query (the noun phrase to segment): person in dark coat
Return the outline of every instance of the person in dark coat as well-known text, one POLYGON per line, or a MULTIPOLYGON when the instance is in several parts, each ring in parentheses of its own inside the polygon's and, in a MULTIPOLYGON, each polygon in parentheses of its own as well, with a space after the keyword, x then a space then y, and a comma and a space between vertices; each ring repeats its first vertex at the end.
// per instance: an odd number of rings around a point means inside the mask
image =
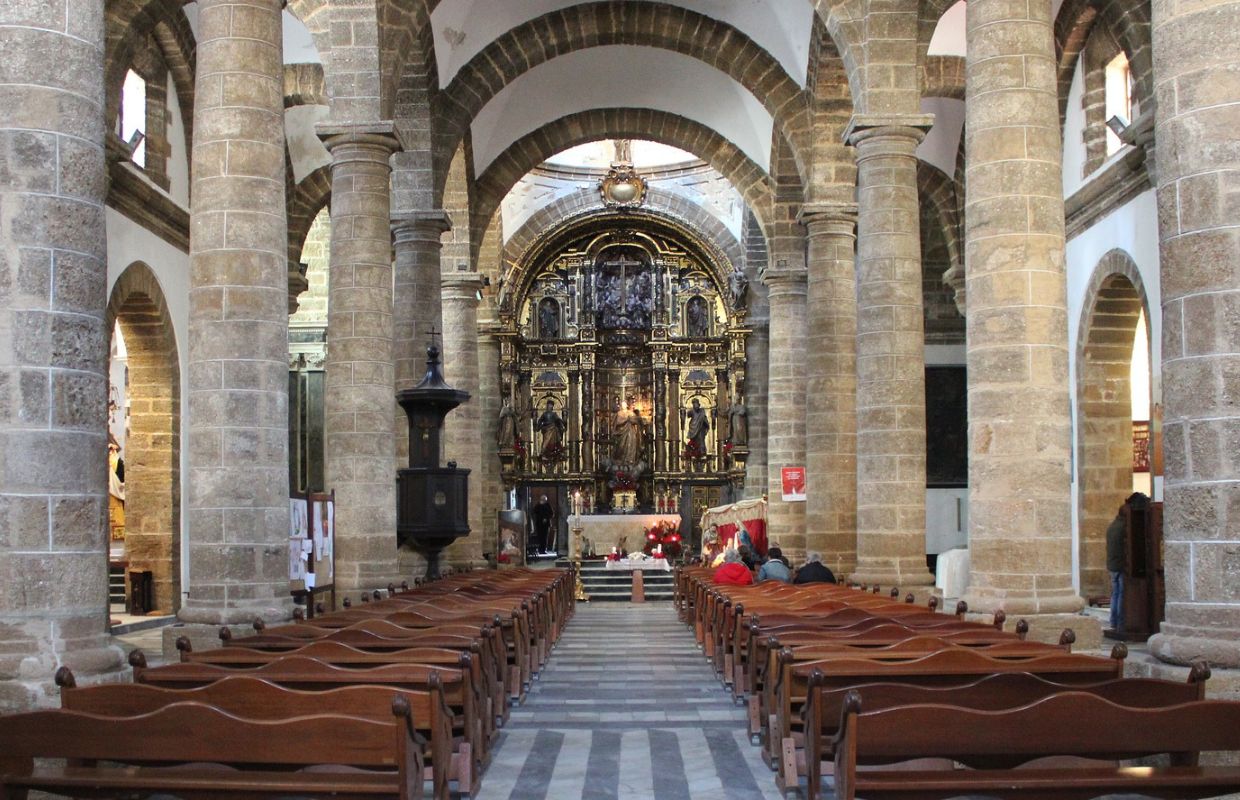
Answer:
POLYGON ((802 584, 819 582, 828 583, 836 583, 836 578, 830 569, 821 563, 821 553, 810 551, 807 557, 807 563, 796 571, 796 575, 793 581, 794 584, 802 584))
POLYGON ((542 495, 539 501, 534 507, 531 512, 534 530, 532 545, 538 553, 549 552, 552 524, 554 517, 554 511, 546 495, 542 495))

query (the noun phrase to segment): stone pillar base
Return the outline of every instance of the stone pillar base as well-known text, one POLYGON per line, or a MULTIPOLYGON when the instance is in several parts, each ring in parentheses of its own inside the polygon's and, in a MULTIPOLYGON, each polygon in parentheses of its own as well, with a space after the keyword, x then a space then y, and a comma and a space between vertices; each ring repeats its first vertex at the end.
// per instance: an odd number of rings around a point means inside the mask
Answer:
MULTIPOLYGON (((219 636, 221 625, 216 625, 197 623, 179 623, 163 627, 162 654, 169 664, 181 661, 180 653, 176 646, 177 639, 183 636, 188 638, 194 652, 199 652, 218 648, 222 646, 219 636)), ((234 637, 253 635, 254 631, 250 623, 229 625, 234 637)))
POLYGON ((862 563, 849 577, 852 582, 871 586, 878 585, 887 592, 893 587, 899 587, 902 598, 906 591, 932 586, 935 578, 933 574, 926 571, 923 564, 920 570, 895 567, 888 565, 869 565, 862 563))
MULTIPOLYGON (((1149 653, 1133 652, 1125 663, 1125 677, 1162 679, 1183 683, 1189 678, 1189 667, 1169 664, 1149 653)), ((1206 695, 1208 699, 1231 700, 1240 700, 1240 669, 1232 669, 1211 667, 1211 674, 1206 684, 1206 695)))
MULTIPOLYGON (((16 712, 60 706, 60 693, 52 678, 60 665, 71 669, 78 686, 127 682, 131 680, 132 672, 126 664, 125 652, 121 647, 107 641, 96 647, 75 649, 56 656, 49 652, 33 653, 21 658, 10 673, 7 659, 0 660, 0 713, 16 712)), ((100 639, 111 640, 102 635, 100 639)))
MULTIPOLYGON (((1177 634, 1176 626, 1163 621, 1160 632, 1149 638, 1149 651, 1159 659, 1170 664, 1187 666, 1195 661, 1204 660, 1211 664, 1223 665, 1227 667, 1240 667, 1240 639, 1221 639, 1177 634)), ((1240 696, 1240 672, 1237 672, 1237 691, 1240 696)))
MULTIPOLYGON (((1103 628, 1101 621, 1089 616, 1073 613, 1045 613, 1025 614, 1006 612, 1008 616, 1003 630, 1011 632, 1020 620, 1026 621, 1029 626, 1027 640, 1053 644, 1058 643, 1065 628, 1070 628, 1077 636, 1071 650, 1075 653, 1086 653, 1104 648, 1102 632, 1103 628)), ((968 620, 993 625, 993 612, 975 613, 971 611, 964 616, 968 620)))

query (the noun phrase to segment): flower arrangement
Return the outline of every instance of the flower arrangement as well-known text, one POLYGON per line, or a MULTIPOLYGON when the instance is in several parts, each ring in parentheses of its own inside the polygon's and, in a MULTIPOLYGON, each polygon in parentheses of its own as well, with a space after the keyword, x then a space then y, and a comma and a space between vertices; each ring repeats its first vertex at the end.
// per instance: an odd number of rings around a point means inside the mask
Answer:
POLYGON ((729 454, 733 451, 734 445, 730 439, 724 443, 723 448, 725 454, 729 454))
POLYGON ((659 555, 670 560, 674 560, 680 556, 683 550, 681 537, 678 526, 672 521, 664 520, 654 524, 645 530, 645 545, 642 551, 649 555, 659 555))
POLYGON ((516 456, 524 457, 526 451, 525 444, 519 433, 514 436, 513 449, 516 456))
POLYGON ((558 462, 564 460, 565 454, 565 450, 562 444, 556 444, 552 445, 542 452, 541 457, 542 461, 550 463, 558 462))
POLYGON ((682 453, 682 458, 686 460, 700 460, 705 458, 706 454, 698 444, 696 440, 688 440, 682 453))
POLYGON ((608 484, 613 491, 632 491, 636 489, 636 481, 634 477, 631 473, 621 470, 616 470, 608 484))

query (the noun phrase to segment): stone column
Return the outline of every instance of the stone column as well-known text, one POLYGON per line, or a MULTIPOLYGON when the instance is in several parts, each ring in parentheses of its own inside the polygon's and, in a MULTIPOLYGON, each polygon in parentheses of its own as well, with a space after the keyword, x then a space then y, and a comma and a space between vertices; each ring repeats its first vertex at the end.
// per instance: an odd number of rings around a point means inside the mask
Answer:
POLYGON ((479 384, 478 317, 479 293, 483 285, 481 275, 476 272, 444 271, 442 275, 442 313, 444 325, 443 358, 445 380, 453 387, 470 393, 470 400, 451 412, 445 420, 444 439, 445 459, 456 461, 459 466, 470 470, 469 483, 470 498, 468 519, 471 532, 467 538, 457 540, 446 551, 446 560, 457 565, 483 566, 483 540, 480 496, 482 489, 481 393, 479 384))
POLYGON ((0 231, 0 476, 0 713, 60 703, 50 679, 60 665, 69 666, 82 679, 120 669, 123 653, 110 645, 107 630, 107 482, 105 396, 107 392, 106 267, 104 208, 106 177, 104 154, 103 3, 98 0, 62 0, 36 4, 7 4, 0 12, 0 73, 0 231))
MULTIPOLYGON (((967 18, 966 174, 968 186, 965 241, 969 428, 970 584, 965 597, 971 610, 985 613, 1001 608, 1012 615, 1076 613, 1084 604, 1073 588, 1070 480, 1070 427, 1061 142, 1050 0, 1035 0, 1017 5, 1003 0, 970 0, 967 18)), ((1073 616, 1069 622, 1044 617, 1047 630, 1071 623, 1082 644, 1084 619, 1073 616)))
MULTIPOLYGON (((1240 65, 1240 1, 1205 0, 1195 3, 1154 2, 1153 17, 1162 305, 1162 381, 1164 389, 1166 619, 1149 647, 1161 660, 1183 664, 1202 657, 1215 666, 1240 667, 1240 462, 1236 442, 1240 426, 1235 387, 1240 386, 1240 329, 1236 325, 1240 296, 1240 156, 1235 132, 1240 129, 1240 96, 1233 90, 1240 65)), ((1211 689, 1240 692, 1240 678, 1230 672, 1226 683, 1211 689)))
POLYGON ((857 499, 856 422, 857 361, 856 356, 857 313, 855 266, 856 207, 804 208, 800 218, 807 231, 807 308, 806 457, 808 500, 806 506, 807 549, 822 553, 824 562, 841 578, 855 570, 857 558, 857 499))
MULTIPOLYGON (((425 374, 426 348, 430 342, 429 330, 442 331, 440 287, 440 259, 442 234, 451 228, 450 220, 443 210, 397 216, 393 221, 395 258, 393 340, 396 390, 413 388, 425 374)), ((401 468, 408 465, 407 420, 402 410, 396 408, 396 467, 401 468)))
POLYGON ((803 561, 806 552, 805 501, 782 501, 782 467, 805 467, 806 337, 807 274, 803 263, 790 264, 782 260, 766 271, 762 279, 768 288, 770 316, 768 416, 768 471, 769 475, 768 538, 780 545, 785 555, 795 564, 803 561))
MULTIPOLYGON (((288 297, 281 3, 277 0, 203 0, 199 5, 192 186, 189 319, 188 529, 190 586, 179 616, 187 624, 249 624, 257 615, 269 620, 287 619, 292 612, 288 586, 288 297)), ((215 643, 211 629, 189 631, 215 643)))
POLYGON ((481 537, 481 552, 498 554, 498 513, 503 507, 503 493, 500 462, 496 442, 498 421, 503 399, 500 381, 500 344, 496 335, 500 330, 494 299, 484 300, 480 309, 478 327, 478 403, 481 416, 480 429, 481 461, 479 478, 476 484, 477 496, 470 499, 480 507, 481 530, 473 535, 481 537))
POLYGON ((746 380, 744 400, 749 410, 749 440, 744 491, 745 498, 756 498, 768 494, 769 488, 767 438, 767 397, 769 389, 769 317, 766 286, 757 280, 752 280, 749 289, 749 310, 744 324, 751 330, 746 342, 746 380))
POLYGON ((928 116, 897 116, 889 117, 853 117, 848 138, 857 151, 858 187, 857 429, 856 438, 857 526, 857 580, 887 586, 924 586, 934 582, 925 562, 926 460, 923 295, 916 149, 933 119, 928 116))
POLYGON ((338 592, 373 589, 397 580, 394 453, 393 276, 390 223, 389 159, 398 146, 389 125, 322 127, 318 131, 332 155, 331 230, 325 394, 325 484, 336 493, 336 524, 335 581, 338 592))

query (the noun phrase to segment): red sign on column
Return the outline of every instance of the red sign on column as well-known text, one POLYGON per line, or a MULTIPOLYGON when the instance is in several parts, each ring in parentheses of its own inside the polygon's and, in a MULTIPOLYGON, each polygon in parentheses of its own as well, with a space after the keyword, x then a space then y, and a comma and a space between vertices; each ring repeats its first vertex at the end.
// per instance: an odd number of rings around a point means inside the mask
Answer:
POLYGON ((806 501, 806 473, 804 467, 783 467, 781 472, 782 482, 782 500, 787 501, 806 501))

